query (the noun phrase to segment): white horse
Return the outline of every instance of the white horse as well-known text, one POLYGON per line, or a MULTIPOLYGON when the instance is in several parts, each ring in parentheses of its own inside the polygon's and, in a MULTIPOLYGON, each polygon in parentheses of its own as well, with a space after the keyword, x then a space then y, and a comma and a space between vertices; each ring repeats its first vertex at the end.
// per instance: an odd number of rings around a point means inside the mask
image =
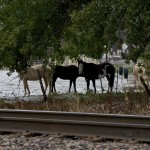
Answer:
POLYGON ((20 78, 20 80, 22 80, 24 85, 25 95, 24 93, 25 97, 27 93, 27 90, 30 97, 30 92, 28 84, 27 80, 28 81, 34 81, 39 80, 39 73, 41 77, 42 78, 44 79, 45 87, 45 92, 46 92, 48 85, 49 87, 49 93, 51 93, 52 85, 52 72, 50 67, 45 65, 39 64, 41 65, 37 65, 29 67, 26 71, 18 71, 20 78))
POLYGON ((141 77, 144 79, 145 79, 145 68, 143 64, 139 63, 138 63, 134 65, 133 69, 133 73, 135 81, 135 84, 136 82, 138 86, 141 86, 140 76, 141 77))

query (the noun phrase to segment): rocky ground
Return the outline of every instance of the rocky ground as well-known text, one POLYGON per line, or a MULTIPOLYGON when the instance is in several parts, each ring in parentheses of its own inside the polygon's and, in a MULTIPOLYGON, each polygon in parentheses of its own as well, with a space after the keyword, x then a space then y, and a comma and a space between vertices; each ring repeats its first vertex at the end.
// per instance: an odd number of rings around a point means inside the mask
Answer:
POLYGON ((82 138, 79 139, 79 138, 74 139, 65 137, 53 137, 49 135, 31 136, 24 135, 19 133, 15 134, 8 134, 0 135, 0 150, 150 150, 150 145, 147 143, 138 143, 134 141, 104 141, 100 139, 98 140, 82 138))

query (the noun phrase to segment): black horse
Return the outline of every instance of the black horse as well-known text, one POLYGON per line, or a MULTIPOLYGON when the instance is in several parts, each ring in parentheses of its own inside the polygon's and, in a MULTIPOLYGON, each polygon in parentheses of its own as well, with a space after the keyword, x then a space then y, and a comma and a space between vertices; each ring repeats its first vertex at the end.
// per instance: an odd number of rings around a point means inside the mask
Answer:
POLYGON ((79 74, 78 67, 77 67, 74 65, 66 66, 62 66, 56 65, 54 70, 53 77, 53 86, 52 91, 53 93, 53 88, 56 93, 55 83, 58 77, 61 79, 68 80, 70 80, 69 91, 70 92, 72 84, 73 82, 74 86, 74 90, 75 94, 77 92, 76 89, 76 79, 78 78, 79 74))
POLYGON ((92 80, 93 85, 95 93, 96 93, 95 79, 100 79, 100 80, 105 77, 107 78, 108 82, 108 92, 111 91, 111 93, 113 88, 115 76, 115 67, 111 64, 106 62, 101 64, 88 63, 84 62, 83 61, 82 59, 78 59, 78 61, 79 75, 80 75, 84 76, 87 83, 87 92, 89 89, 90 80, 92 80))

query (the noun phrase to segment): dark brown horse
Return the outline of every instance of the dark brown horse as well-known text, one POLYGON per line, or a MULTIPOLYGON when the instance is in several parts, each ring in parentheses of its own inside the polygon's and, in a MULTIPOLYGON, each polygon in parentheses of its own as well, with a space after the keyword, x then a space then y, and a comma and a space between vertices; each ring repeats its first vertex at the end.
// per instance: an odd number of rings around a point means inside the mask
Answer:
POLYGON ((52 86, 53 84, 52 93, 54 88, 55 93, 56 92, 55 83, 58 77, 59 78, 65 80, 70 80, 69 91, 70 92, 72 84, 72 82, 74 86, 74 90, 75 94, 77 92, 76 89, 76 79, 78 78, 79 74, 78 67, 77 67, 74 65, 66 66, 62 66, 56 65, 54 70, 53 77, 53 82, 52 86))
POLYGON ((87 83, 87 92, 89 89, 90 80, 92 80, 93 85, 95 93, 96 93, 95 79, 100 79, 100 80, 105 77, 107 78, 108 82, 108 91, 109 91, 113 92, 112 91, 114 85, 115 73, 115 68, 112 64, 108 63, 97 64, 91 63, 87 63, 80 59, 78 59, 78 61, 79 75, 80 75, 84 76, 87 83))

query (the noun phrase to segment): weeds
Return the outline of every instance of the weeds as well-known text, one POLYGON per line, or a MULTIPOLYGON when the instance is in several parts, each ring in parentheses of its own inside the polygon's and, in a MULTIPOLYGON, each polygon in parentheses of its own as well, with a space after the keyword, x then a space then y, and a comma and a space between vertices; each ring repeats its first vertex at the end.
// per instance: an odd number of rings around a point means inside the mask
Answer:
POLYGON ((129 91, 128 89, 128 92, 122 93, 115 93, 95 94, 90 93, 86 94, 72 94, 68 93, 64 94, 55 94, 51 95, 48 97, 48 101, 46 103, 41 101, 10 101, 0 100, 0 108, 3 109, 15 109, 36 110, 40 110, 57 111, 78 112, 100 113, 104 113, 123 114, 131 114, 146 115, 150 115, 150 103, 149 98, 145 92, 135 92, 131 90, 129 91))

